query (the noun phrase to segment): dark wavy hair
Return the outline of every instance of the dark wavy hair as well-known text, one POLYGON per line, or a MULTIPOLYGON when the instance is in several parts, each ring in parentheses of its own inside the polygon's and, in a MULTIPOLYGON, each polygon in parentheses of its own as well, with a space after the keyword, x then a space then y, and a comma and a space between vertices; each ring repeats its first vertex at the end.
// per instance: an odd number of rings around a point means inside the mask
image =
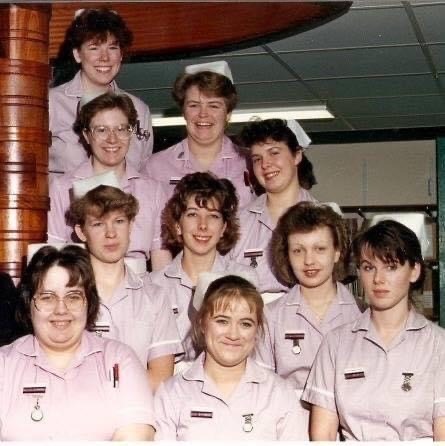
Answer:
POLYGON ((343 218, 330 207, 326 205, 322 205, 310 202, 300 202, 287 210, 280 218, 275 229, 271 240, 269 253, 272 267, 277 278, 283 283, 288 286, 292 286, 299 282, 294 273, 290 263, 288 251, 289 247, 288 241, 288 237, 295 233, 308 233, 316 229, 326 227, 329 229, 333 240, 334 248, 340 252, 340 257, 334 268, 334 279, 339 281, 344 273, 345 265, 348 255, 349 239, 346 224, 343 218))
POLYGON ((236 107, 238 101, 238 97, 236 89, 233 83, 226 77, 220 74, 208 71, 192 74, 184 73, 178 76, 174 84, 172 92, 173 98, 180 108, 183 109, 187 90, 194 85, 202 92, 209 95, 222 98, 224 99, 228 114, 236 107))
POLYGON ((227 253, 235 244, 239 237, 239 221, 237 216, 238 204, 238 199, 236 190, 230 180, 218 178, 213 174, 206 172, 196 172, 184 176, 176 186, 173 195, 167 203, 162 213, 161 222, 161 232, 164 245, 173 252, 176 253, 183 248, 183 242, 182 237, 178 235, 176 226, 182 215, 187 210, 187 203, 190 197, 194 196, 195 202, 198 207, 202 208, 210 205, 212 199, 215 199, 219 206, 218 212, 221 212, 223 220, 227 226, 223 236, 217 244, 217 251, 223 254, 227 253))
POLYGON ((109 35, 115 37, 124 55, 133 42, 133 34, 119 14, 107 8, 101 8, 99 9, 85 9, 79 14, 74 19, 66 31, 64 40, 59 50, 57 58, 55 62, 56 72, 54 85, 58 85, 71 79, 79 67, 73 56, 73 49, 79 49, 84 42, 91 40, 96 39, 100 42, 105 42, 109 35))
POLYGON ((129 123, 133 128, 137 123, 137 112, 131 99, 127 94, 116 94, 111 92, 107 92, 94 98, 80 109, 72 129, 78 134, 79 140, 82 144, 87 152, 91 155, 91 148, 83 133, 85 131, 89 131, 92 119, 100 112, 107 110, 119 109, 127 118, 129 123))
POLYGON ((423 285, 425 277, 425 264, 422 255, 420 243, 415 233, 410 229, 404 225, 394 220, 383 220, 357 235, 353 241, 352 246, 353 255, 358 267, 364 255, 373 258, 377 258, 383 262, 389 264, 400 263, 398 264, 403 265, 407 262, 412 269, 417 262, 420 266, 421 271, 418 280, 410 285, 410 290, 420 289, 423 285))
POLYGON ((235 275, 227 275, 212 282, 209 286, 204 296, 203 303, 194 318, 192 325, 192 338, 195 349, 199 353, 206 349, 204 330, 205 323, 208 317, 212 317, 217 311, 224 311, 231 306, 231 304, 242 299, 246 301, 251 312, 256 314, 258 330, 260 336, 264 335, 264 303, 260 294, 253 284, 245 279, 235 275))
POLYGON ((115 187, 104 185, 100 185, 89 191, 82 197, 71 202, 68 214, 68 220, 71 226, 77 225, 84 226, 87 214, 92 214, 96 217, 99 218, 113 211, 123 211, 130 222, 134 219, 138 212, 139 208, 138 200, 131 194, 123 191, 115 187))
MULTIPOLYGON (((250 122, 244 126, 237 138, 241 145, 246 148, 250 148, 254 145, 264 143, 270 139, 276 142, 281 142, 285 144, 294 156, 303 148, 298 141, 296 135, 288 128, 286 120, 278 119, 267 119, 265 120, 258 120, 250 122)), ((297 167, 298 178, 300 186, 308 190, 317 183, 312 164, 303 152, 301 161, 297 167)), ((251 164, 248 168, 252 169, 251 164)))
POLYGON ((86 250, 76 245, 68 245, 60 250, 50 245, 41 248, 35 253, 25 270, 18 286, 18 299, 16 309, 16 319, 20 327, 22 334, 34 334, 31 315, 31 308, 35 294, 39 289, 49 269, 54 266, 59 266, 67 270, 69 274, 69 281, 65 286, 74 286, 78 285, 83 287, 87 302, 87 318, 86 329, 92 330, 98 315, 100 303, 100 299, 97 292, 94 274, 90 261, 90 256, 86 250))

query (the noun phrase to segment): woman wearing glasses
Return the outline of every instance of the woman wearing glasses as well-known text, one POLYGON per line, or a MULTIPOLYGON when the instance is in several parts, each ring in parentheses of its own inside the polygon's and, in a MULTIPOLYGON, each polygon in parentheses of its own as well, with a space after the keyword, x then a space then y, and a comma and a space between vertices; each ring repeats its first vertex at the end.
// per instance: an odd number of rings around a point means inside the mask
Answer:
POLYGON ((113 172, 118 179, 122 190, 135 196, 140 203, 140 211, 136 217, 132 231, 130 244, 127 256, 151 259, 152 269, 159 269, 169 262, 171 257, 169 252, 161 249, 160 228, 160 214, 166 200, 165 194, 160 183, 142 176, 126 158, 131 139, 136 136, 132 133, 138 117, 132 101, 128 96, 105 93, 83 106, 74 127, 90 157, 73 171, 52 179, 50 186, 51 208, 48 217, 48 239, 49 243, 60 242, 67 242, 75 240, 72 228, 66 222, 65 215, 70 203, 70 191, 74 182, 108 172, 113 172))
POLYGON ((68 246, 60 251, 53 247, 45 246, 34 255, 20 282, 17 315, 26 334, 11 344, 0 348, 0 440, 46 441, 51 440, 152 440, 154 433, 153 401, 145 370, 132 350, 120 342, 95 336, 87 331, 94 325, 99 308, 99 301, 93 273, 87 252, 78 246, 68 246))

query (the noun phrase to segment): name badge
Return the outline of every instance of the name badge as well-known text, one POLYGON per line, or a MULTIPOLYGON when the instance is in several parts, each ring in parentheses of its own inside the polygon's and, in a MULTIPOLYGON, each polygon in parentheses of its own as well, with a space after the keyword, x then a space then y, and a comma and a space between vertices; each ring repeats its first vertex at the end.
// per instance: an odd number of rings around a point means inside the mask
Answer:
POLYGON ((212 411, 200 410, 191 410, 190 415, 193 418, 206 418, 208 419, 213 418, 213 413, 212 411))
POLYGON ((344 372, 345 379, 349 380, 352 379, 356 379, 365 378, 365 372, 363 368, 359 367, 360 368, 355 368, 345 369, 344 372))
POLYGON ((46 393, 46 385, 44 384, 38 383, 34 383, 30 385, 28 385, 23 387, 23 394, 38 395, 42 395, 46 393))
POLYGON ((107 333, 110 332, 110 327, 107 323, 103 322, 97 322, 93 327, 93 331, 95 332, 97 336, 102 337, 103 333, 107 333))
POLYGON ((171 177, 169 181, 169 184, 172 185, 176 185, 180 182, 181 178, 179 177, 171 177))

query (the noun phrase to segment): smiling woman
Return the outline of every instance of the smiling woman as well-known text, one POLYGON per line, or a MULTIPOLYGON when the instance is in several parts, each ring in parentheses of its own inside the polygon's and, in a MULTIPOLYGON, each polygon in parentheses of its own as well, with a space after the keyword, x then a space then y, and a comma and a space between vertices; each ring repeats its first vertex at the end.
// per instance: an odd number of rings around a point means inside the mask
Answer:
POLYGON ((177 254, 170 265, 150 275, 152 281, 166 290, 175 316, 179 332, 186 355, 183 359, 190 360, 195 358, 195 352, 190 339, 191 316, 194 310, 190 307, 194 289, 200 274, 206 272, 250 271, 255 275, 251 268, 229 260, 224 254, 232 248, 238 237, 239 225, 236 215, 238 202, 234 186, 229 180, 217 178, 209 173, 196 172, 183 177, 176 187, 162 214, 162 235, 164 244, 177 254))
MULTIPOLYGON (((49 169, 51 177, 71 171, 87 159, 87 154, 83 149, 73 128, 81 98, 87 97, 91 98, 105 92, 124 93, 117 86, 114 80, 120 70, 124 54, 132 42, 132 34, 124 21, 116 12, 104 8, 102 9, 83 9, 76 12, 74 19, 67 31, 61 51, 63 64, 75 62, 79 70, 71 81, 51 89, 49 95, 49 128, 53 139, 49 151, 49 169)), ((138 172, 144 160, 152 154, 153 143, 150 112, 146 104, 136 97, 128 94, 136 109, 140 131, 137 139, 132 139, 128 152, 128 157, 138 172)))
POLYGON ((246 204, 252 199, 252 193, 246 179, 247 170, 245 157, 240 155, 240 151, 224 133, 232 112, 237 103, 237 94, 229 66, 225 61, 214 62, 187 66, 184 73, 177 78, 173 88, 173 97, 183 113, 186 122, 187 138, 177 144, 150 157, 145 166, 145 171, 148 176, 163 183, 172 194, 175 185, 185 174, 208 171, 220 178, 229 179, 234 185, 240 200, 240 207, 246 204))
POLYGON ((155 396, 156 426, 156 440, 217 441, 299 440, 300 422, 297 412, 297 400, 290 385, 272 372, 260 367, 249 357, 254 348, 256 341, 263 333, 263 302, 260 294, 250 282, 236 275, 214 275, 217 279, 210 283, 207 290, 199 283, 192 302, 197 312, 193 324, 193 337, 198 349, 202 352, 189 369, 171 378, 161 385, 155 396))
POLYGON ((17 313, 24 331, 29 333, 7 346, 0 348, 0 440, 149 440, 153 438, 153 412, 151 391, 142 366, 132 350, 128 347, 116 341, 99 338, 85 330, 93 328, 99 309, 99 302, 93 272, 87 252, 78 246, 67 246, 59 251, 53 247, 47 246, 40 249, 32 258, 19 285, 19 296, 17 313))
POLYGON ((122 189, 136 197, 140 205, 140 211, 136 217, 133 228, 127 256, 151 259, 153 270, 160 269, 171 260, 171 254, 166 250, 161 249, 160 228, 160 215, 166 201, 166 196, 161 184, 138 173, 127 157, 131 141, 135 138, 134 130, 137 120, 137 113, 132 101, 128 96, 105 93, 90 101, 82 107, 75 125, 75 129, 81 140, 90 158, 72 171, 52 180, 49 188, 51 207, 48 216, 48 242, 68 242, 77 240, 72 228, 66 220, 66 213, 70 204, 71 190, 74 182, 108 172, 114 172, 122 189))

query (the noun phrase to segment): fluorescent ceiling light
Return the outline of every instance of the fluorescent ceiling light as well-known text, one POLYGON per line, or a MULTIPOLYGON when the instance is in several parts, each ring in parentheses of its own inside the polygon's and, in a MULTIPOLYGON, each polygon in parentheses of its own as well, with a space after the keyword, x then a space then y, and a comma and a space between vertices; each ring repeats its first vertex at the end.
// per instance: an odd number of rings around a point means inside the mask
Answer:
MULTIPOLYGON (((310 105, 308 106, 284 107, 256 109, 239 109, 232 112, 230 123, 240 123, 247 122, 256 118, 265 119, 275 118, 284 119, 309 120, 333 119, 334 115, 327 109, 326 105, 310 105)), ((178 126, 185 125, 185 119, 181 116, 176 116, 166 117, 159 115, 152 115, 153 127, 178 126)))

